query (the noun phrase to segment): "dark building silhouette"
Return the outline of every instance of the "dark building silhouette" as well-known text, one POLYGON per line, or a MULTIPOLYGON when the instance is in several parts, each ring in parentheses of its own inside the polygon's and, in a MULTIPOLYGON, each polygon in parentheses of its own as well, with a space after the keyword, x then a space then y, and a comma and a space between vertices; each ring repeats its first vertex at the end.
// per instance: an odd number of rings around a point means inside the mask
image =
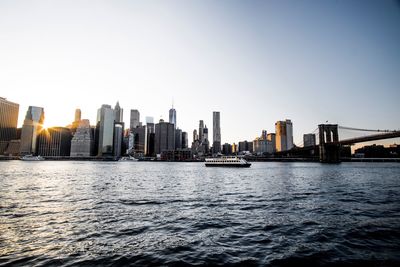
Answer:
POLYGON ((238 152, 241 152, 248 151, 252 153, 253 151, 253 142, 248 142, 247 140, 245 141, 239 142, 239 146, 237 147, 239 147, 238 152))
POLYGON ((176 128, 175 133, 175 147, 176 151, 177 149, 181 149, 182 147, 182 130, 178 128, 176 128))
POLYGON ((188 148, 188 133, 186 132, 182 132, 182 149, 184 149, 188 148))
POLYGON ((161 121, 155 125, 155 153, 157 154, 161 154, 161 152, 166 151, 171 151, 175 149, 175 125, 170 123, 164 122, 163 120, 159 120, 161 121))
POLYGON ((227 155, 231 155, 232 153, 232 146, 228 143, 226 143, 222 145, 222 154, 227 155))
POLYGON ((55 127, 42 130, 38 136, 37 147, 38 147, 37 154, 43 156, 53 157, 62 156, 70 156, 71 142, 72 138, 72 134, 70 129, 65 127, 55 127))

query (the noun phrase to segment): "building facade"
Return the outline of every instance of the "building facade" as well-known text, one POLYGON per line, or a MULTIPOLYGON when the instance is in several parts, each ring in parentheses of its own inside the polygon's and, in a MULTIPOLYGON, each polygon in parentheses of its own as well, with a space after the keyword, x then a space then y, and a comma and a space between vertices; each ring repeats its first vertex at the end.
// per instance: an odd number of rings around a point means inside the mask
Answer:
POLYGON ((71 146, 72 134, 70 129, 65 127, 51 127, 53 128, 48 128, 41 131, 38 136, 37 147, 38 147, 37 152, 38 155, 46 157, 70 157, 71 146))
POLYGON ((131 130, 139 126, 140 124, 140 112, 138 110, 134 109, 133 108, 130 112, 130 128, 131 130))
POLYGON ((303 137, 303 145, 304 147, 315 146, 316 144, 316 135, 311 133, 309 134, 304 134, 303 137))
POLYGON ((15 140, 17 137, 17 128, 19 109, 19 104, 15 103, 9 101, 4 98, 0 97, 0 154, 3 154, 7 148, 11 140, 15 140))
POLYGON ((21 133, 21 138, 20 153, 21 155, 36 154, 37 152, 37 139, 39 134, 43 128, 44 118, 44 109, 40 107, 33 106, 29 106, 28 110, 26 114, 24 122, 21 133))
POLYGON ((267 140, 271 142, 271 144, 272 148, 270 153, 275 153, 276 151, 276 134, 274 133, 270 133, 268 134, 267 135, 267 140))
POLYGON ((275 123, 276 141, 276 151, 285 151, 289 150, 293 148, 293 126, 291 120, 286 119, 285 121, 278 121, 275 123))
POLYGON ((175 128, 177 128, 177 121, 176 114, 176 110, 172 107, 169 111, 169 123, 174 124, 175 128))
POLYGON ((147 139, 148 135, 147 128, 146 126, 138 126, 132 130, 133 135, 134 145, 133 147, 136 154, 146 155, 147 153, 147 139))
POLYGON ((204 124, 203 120, 201 120, 199 121, 199 125, 198 140, 201 142, 205 141, 204 140, 204 124))
POLYGON ((96 130, 98 133, 98 145, 97 156, 113 156, 114 131, 114 121, 115 115, 113 110, 110 105, 104 105, 98 110, 97 119, 96 130))
POLYGON ((213 152, 216 153, 222 152, 221 151, 221 137, 220 118, 220 112, 214 111, 213 114, 213 152))
POLYGON ((89 120, 85 119, 81 120, 79 125, 71 141, 71 149, 70 156, 73 157, 89 157, 93 155, 94 139, 93 131, 90 125, 90 124, 89 120))
POLYGON ((187 149, 188 147, 188 133, 186 132, 182 132, 182 149, 187 149))
POLYGON ((160 154, 164 151, 171 151, 175 149, 175 125, 170 123, 165 122, 161 119, 155 126, 155 154, 160 154))
POLYGON ((178 149, 182 149, 182 130, 178 128, 176 128, 175 133, 175 147, 176 151, 178 149))

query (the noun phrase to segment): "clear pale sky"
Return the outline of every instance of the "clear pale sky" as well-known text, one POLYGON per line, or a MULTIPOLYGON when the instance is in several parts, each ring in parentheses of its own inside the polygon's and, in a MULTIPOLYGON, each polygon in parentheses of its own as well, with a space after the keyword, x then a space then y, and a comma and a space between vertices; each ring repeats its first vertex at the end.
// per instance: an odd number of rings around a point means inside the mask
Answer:
POLYGON ((275 121, 290 118, 293 122, 295 143, 301 143, 302 134, 313 131, 319 123, 328 122, 363 128, 400 129, 400 4, 394 1, 203 1, 12 1, 1 0, 0 5, 0 96, 20 104, 19 126, 29 105, 44 106, 47 126, 65 126, 73 121, 75 108, 81 108, 83 117, 95 123, 97 109, 103 104, 115 105, 117 99, 124 110, 124 120, 129 126, 129 109, 139 109, 142 122, 146 116, 153 116, 156 122, 162 117, 168 121, 168 112, 173 100, 177 113, 177 125, 189 134, 190 143, 193 129, 198 127, 198 120, 203 119, 212 133, 212 111, 221 111, 222 142, 235 142, 260 136, 262 128, 273 133, 275 121))

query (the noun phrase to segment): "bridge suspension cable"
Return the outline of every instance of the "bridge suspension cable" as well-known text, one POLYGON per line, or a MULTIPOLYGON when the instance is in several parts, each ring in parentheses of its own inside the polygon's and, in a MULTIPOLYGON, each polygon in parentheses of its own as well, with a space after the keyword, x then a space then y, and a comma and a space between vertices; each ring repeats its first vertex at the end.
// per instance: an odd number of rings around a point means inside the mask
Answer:
POLYGON ((376 129, 378 130, 370 129, 366 129, 350 127, 342 126, 339 125, 338 127, 339 129, 350 130, 357 131, 374 132, 387 132, 385 133, 392 132, 396 132, 396 130, 384 130, 376 129))

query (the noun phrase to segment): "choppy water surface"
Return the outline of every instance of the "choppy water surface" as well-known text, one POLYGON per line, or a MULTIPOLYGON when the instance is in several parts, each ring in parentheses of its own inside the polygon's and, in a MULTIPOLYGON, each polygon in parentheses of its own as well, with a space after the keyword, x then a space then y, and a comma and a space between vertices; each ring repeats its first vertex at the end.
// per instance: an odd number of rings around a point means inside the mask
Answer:
POLYGON ((254 163, 250 169, 235 169, 207 168, 200 163, 102 162, 31 162, 9 161, 0 163, 0 265, 55 265, 60 266, 83 265, 198 265, 206 264, 237 265, 276 265, 307 264, 318 265, 345 264, 400 266, 400 164, 379 163, 343 163, 339 165, 325 165, 310 163, 254 163))

